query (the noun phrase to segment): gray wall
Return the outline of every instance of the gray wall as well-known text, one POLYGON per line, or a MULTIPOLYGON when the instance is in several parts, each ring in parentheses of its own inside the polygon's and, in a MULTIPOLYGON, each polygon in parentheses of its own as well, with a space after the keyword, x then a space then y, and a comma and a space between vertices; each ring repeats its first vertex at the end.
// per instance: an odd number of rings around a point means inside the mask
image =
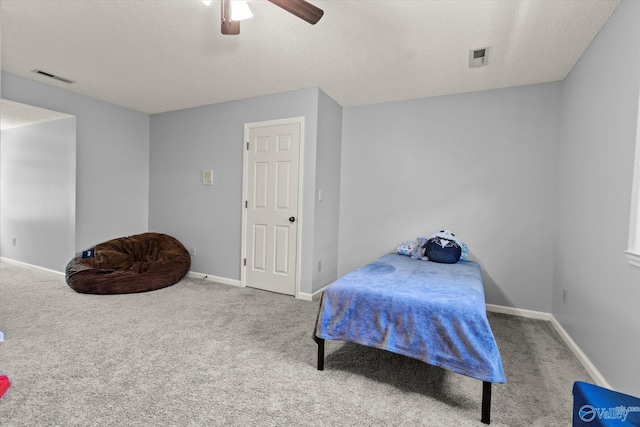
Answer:
POLYGON ((340 177, 341 155, 342 125, 342 107, 326 94, 320 90, 318 102, 318 128, 315 217, 315 227, 313 245, 314 251, 313 276, 313 291, 315 292, 336 279, 338 275, 339 216, 340 196, 340 177), (322 200, 319 200, 319 193, 322 189, 322 200), (321 262, 321 270, 318 272, 318 262, 321 262))
POLYGON ((318 104, 319 89, 306 89, 287 93, 260 97, 159 114, 151 115, 150 230, 169 233, 182 241, 186 246, 196 248, 196 256, 192 258, 192 271, 233 280, 240 280, 242 212, 242 170, 244 147, 244 124, 262 121, 304 116, 303 205, 299 216, 302 229, 302 265, 300 291, 306 293, 312 292, 312 275, 315 208, 316 178, 316 155, 318 104), (213 187, 201 185, 201 171, 213 169, 213 187))
POLYGON ((555 167, 560 125, 561 82, 529 86, 358 107, 345 108, 343 122, 340 215, 339 274, 343 274, 396 248, 401 242, 445 228, 452 230, 467 244, 473 259, 483 266, 487 303, 550 312, 553 275, 555 167))
POLYGON ((77 175, 76 192, 76 252, 82 250, 109 239, 147 231, 148 224, 149 180, 149 116, 145 114, 76 94, 7 73, 2 72, 2 98, 53 110, 76 116, 76 171, 77 175))
POLYGON ((637 139, 638 90, 640 77, 640 2, 623 1, 564 82, 562 115, 563 133, 559 153, 558 200, 557 207, 558 241, 556 255, 555 282, 553 290, 553 313, 567 331, 614 388, 640 397, 640 369, 638 363, 640 352, 640 269, 629 265, 623 252, 627 247, 635 146, 637 139), (567 289, 567 303, 562 302, 562 290, 567 289))
POLYGON ((313 250, 303 249, 302 292, 314 292, 333 276, 332 263, 337 263, 338 276, 395 248, 399 242, 446 227, 457 233, 469 246, 472 255, 484 268, 487 302, 553 313, 614 388, 640 396, 640 376, 636 360, 640 350, 640 318, 637 306, 640 299, 640 270, 627 264, 623 251, 627 244, 634 148, 636 142, 640 65, 640 4, 624 0, 564 82, 344 109, 341 134, 337 133, 339 109, 317 88, 149 116, 7 74, 2 72, 2 97, 77 116, 77 168, 76 251, 108 238, 152 229, 171 233, 198 250, 192 270, 233 279, 239 279, 243 123, 305 115, 303 245, 313 244, 313 250), (200 186, 200 171, 214 169, 214 186, 200 186), (339 204, 338 229, 326 237, 320 235, 331 228, 339 204), (324 189, 327 203, 316 203, 318 189, 324 189), (338 232, 338 261, 330 256, 338 232), (562 289, 569 291, 566 305, 562 301, 562 289), (321 259, 324 272, 316 272, 321 259))
POLYGON ((3 130, 0 141, 0 256, 61 272, 75 253, 76 160, 76 118, 68 118, 49 122, 3 130), (13 246, 14 236, 17 242, 13 246))

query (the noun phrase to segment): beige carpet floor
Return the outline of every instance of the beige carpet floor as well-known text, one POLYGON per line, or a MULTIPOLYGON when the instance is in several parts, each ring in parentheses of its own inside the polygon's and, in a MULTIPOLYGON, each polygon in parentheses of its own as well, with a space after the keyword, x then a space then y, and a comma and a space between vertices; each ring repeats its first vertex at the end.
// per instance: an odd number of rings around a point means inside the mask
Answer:
MULTIPOLYGON (((316 346, 311 337, 319 304, 248 288, 239 288, 188 278, 171 287, 148 293, 109 296, 79 295, 67 287, 62 276, 0 262, 0 328, 6 335, 0 346, 0 371, 10 376, 12 386, 0 402, 0 426, 450 426, 479 426, 482 382, 391 353, 347 343, 327 342, 324 372, 316 371, 316 346)), ((573 381, 593 381, 548 322, 490 313, 488 316, 502 355, 508 384, 493 386, 492 426, 567 426, 571 423, 573 381)))

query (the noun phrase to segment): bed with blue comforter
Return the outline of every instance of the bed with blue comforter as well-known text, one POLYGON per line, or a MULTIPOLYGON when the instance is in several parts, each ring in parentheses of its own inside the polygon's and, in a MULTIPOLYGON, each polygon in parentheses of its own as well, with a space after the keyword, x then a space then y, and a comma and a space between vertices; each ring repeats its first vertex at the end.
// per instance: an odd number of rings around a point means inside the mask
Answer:
POLYGON ((491 383, 504 383, 505 379, 500 353, 487 319, 481 270, 478 264, 472 261, 462 260, 454 264, 442 264, 395 254, 387 254, 375 261, 343 276, 327 287, 323 293, 315 329, 314 338, 318 344, 318 370, 324 368, 324 340, 340 340, 391 351, 483 381, 482 421, 489 424, 489 416, 491 383))

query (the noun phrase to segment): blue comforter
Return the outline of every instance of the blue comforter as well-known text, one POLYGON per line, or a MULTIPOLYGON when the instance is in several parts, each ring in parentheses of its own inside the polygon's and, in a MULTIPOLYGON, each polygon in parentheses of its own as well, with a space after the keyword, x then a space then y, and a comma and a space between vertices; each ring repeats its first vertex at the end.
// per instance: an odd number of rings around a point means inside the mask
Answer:
POLYGON ((484 381, 504 383, 505 379, 500 354, 487 319, 481 271, 477 263, 470 261, 460 261, 455 264, 441 264, 428 261, 416 260, 396 254, 387 254, 376 261, 347 274, 328 286, 322 297, 315 334, 319 338, 352 342, 393 352, 484 381))

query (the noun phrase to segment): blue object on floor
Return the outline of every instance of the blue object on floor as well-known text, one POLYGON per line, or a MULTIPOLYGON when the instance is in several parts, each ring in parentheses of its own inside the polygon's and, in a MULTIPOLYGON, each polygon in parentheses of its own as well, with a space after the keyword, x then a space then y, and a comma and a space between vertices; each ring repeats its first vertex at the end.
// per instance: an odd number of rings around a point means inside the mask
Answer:
POLYGON ((635 397, 595 385, 578 381, 573 386, 574 405, 573 410, 573 427, 609 427, 611 426, 622 427, 640 426, 640 398, 635 397))

